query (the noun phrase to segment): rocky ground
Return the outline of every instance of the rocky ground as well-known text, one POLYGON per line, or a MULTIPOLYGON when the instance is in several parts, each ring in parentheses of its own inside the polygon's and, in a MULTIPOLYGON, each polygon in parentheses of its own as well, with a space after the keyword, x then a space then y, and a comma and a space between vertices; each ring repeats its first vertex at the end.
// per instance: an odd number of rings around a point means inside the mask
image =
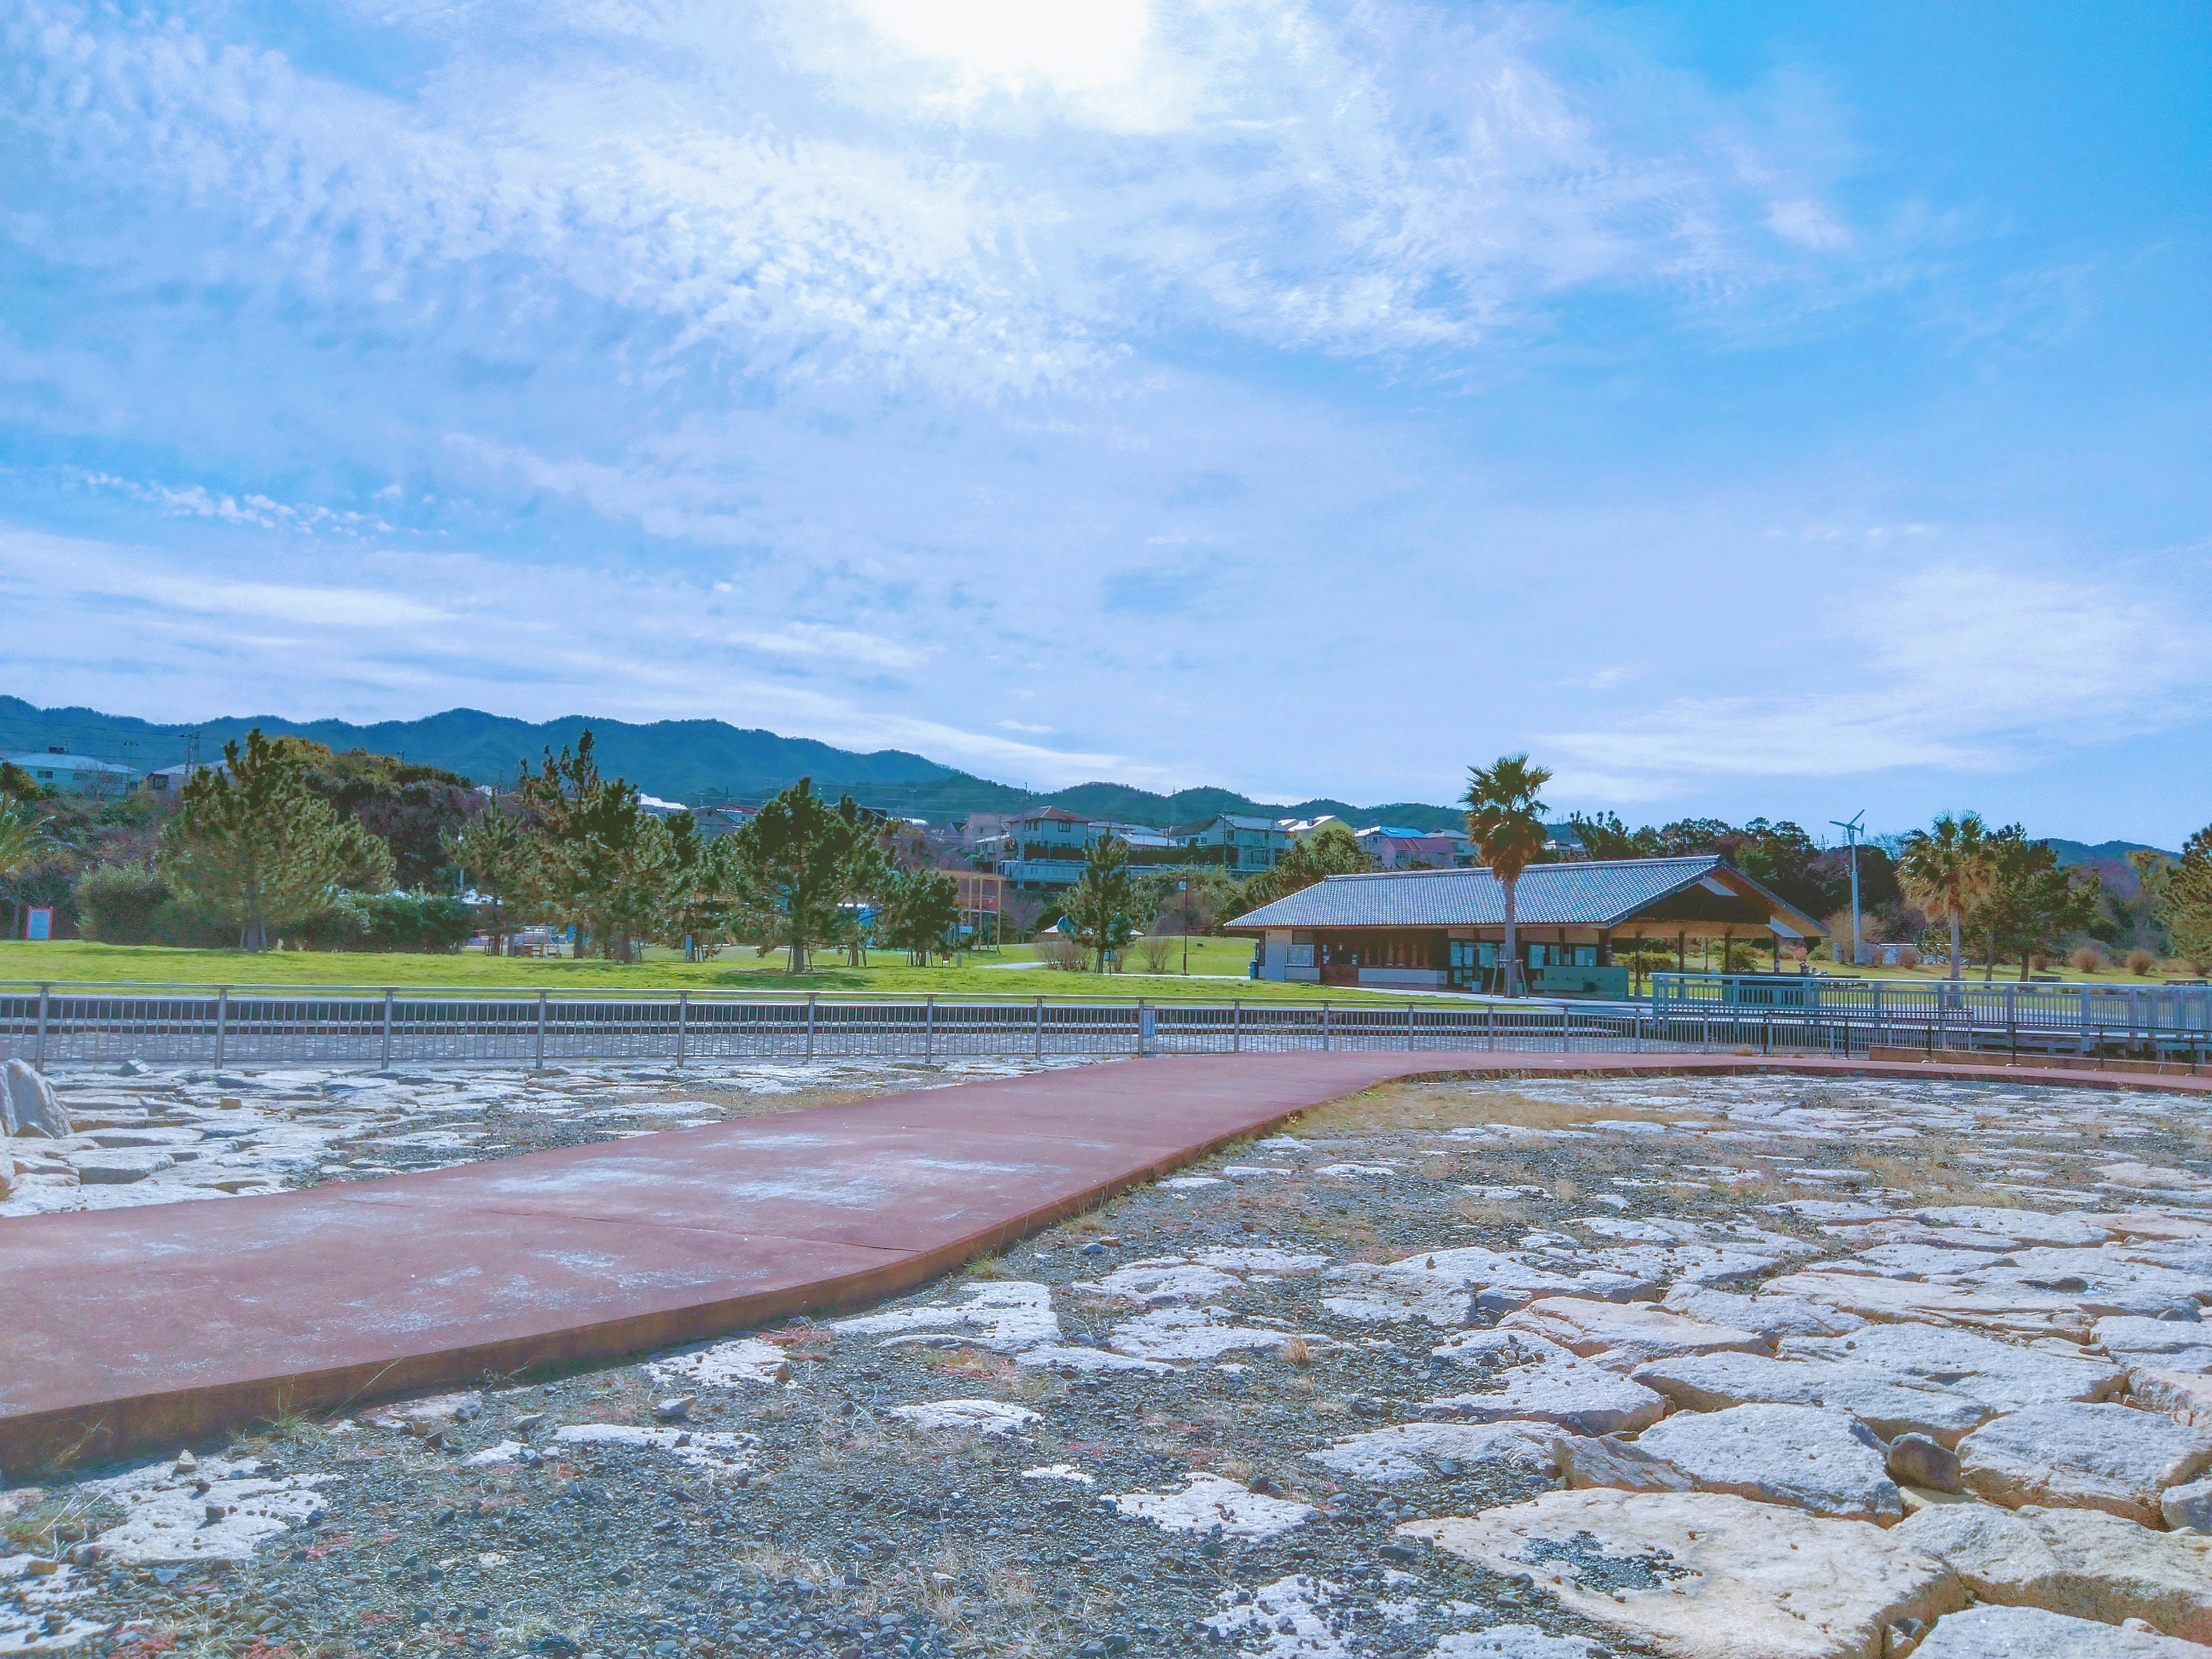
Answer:
MULTIPOLYGON (((1580 1659, 1646 1651, 1721 1659, 2212 1655, 2212 1159, 2199 1104, 2144 1093, 1747 1079, 1398 1085, 1320 1111, 899 1300, 567 1376, 486 1378, 481 1389, 324 1421, 289 1421, 137 1467, 53 1471, 0 1497, 0 1652, 475 1653, 685 1659, 693 1655, 1250 1654, 1284 1659, 1580 1659)), ((410 1133, 410 1092, 483 1090, 470 1152, 497 1155, 541 1093, 468 1075, 385 1086, 380 1146, 332 1141, 315 1158, 351 1174, 410 1133)), ((594 1134, 712 1097, 705 1078, 609 1073, 574 1092, 617 1097, 555 1120, 594 1134)), ((733 1104, 765 1098, 765 1066, 731 1085, 733 1104)), ((856 1082, 793 1076, 786 1098, 856 1082)))

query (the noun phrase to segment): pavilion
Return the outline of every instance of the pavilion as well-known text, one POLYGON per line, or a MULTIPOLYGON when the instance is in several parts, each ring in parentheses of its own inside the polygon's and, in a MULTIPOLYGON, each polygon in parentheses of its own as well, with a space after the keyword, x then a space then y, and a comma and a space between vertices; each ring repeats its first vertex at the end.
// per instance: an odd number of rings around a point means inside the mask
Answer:
MULTIPOLYGON (((1825 939, 1828 930, 1715 854, 1645 860, 1561 862, 1530 866, 1516 884, 1516 936, 1528 989, 1570 994, 1625 994, 1627 971, 1613 966, 1614 951, 1634 944, 1670 945, 1682 966, 1691 938, 1751 940, 1767 946, 1778 968, 1784 943, 1825 939)), ((1499 988, 1504 915, 1503 887, 1486 867, 1334 875, 1224 924, 1228 931, 1258 934, 1257 977, 1272 981, 1382 988, 1492 989, 1499 988)))

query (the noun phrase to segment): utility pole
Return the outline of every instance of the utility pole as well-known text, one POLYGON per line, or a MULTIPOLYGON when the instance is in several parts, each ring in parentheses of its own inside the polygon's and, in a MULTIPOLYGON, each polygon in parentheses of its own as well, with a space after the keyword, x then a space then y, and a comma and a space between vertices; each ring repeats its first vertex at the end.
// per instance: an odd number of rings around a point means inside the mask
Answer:
POLYGON ((1865 811, 1863 808, 1850 821, 1831 821, 1832 824, 1845 831, 1848 849, 1851 896, 1852 937, 1851 963, 1854 967, 1859 965, 1862 955, 1859 871, 1856 854, 1865 811))

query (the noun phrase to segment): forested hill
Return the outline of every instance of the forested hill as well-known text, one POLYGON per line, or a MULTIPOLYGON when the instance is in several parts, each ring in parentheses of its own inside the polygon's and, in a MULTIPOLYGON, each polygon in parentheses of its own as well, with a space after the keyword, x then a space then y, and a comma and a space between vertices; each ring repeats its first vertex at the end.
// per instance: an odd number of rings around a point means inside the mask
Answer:
POLYGON ((713 720, 665 721, 642 725, 576 715, 537 724, 458 708, 416 720, 357 725, 337 720, 294 721, 271 716, 224 718, 169 726, 78 708, 42 708, 16 698, 0 696, 0 752, 37 751, 53 747, 149 769, 183 761, 194 731, 204 759, 250 729, 301 736, 341 750, 357 747, 452 770, 483 783, 513 779, 519 762, 535 762, 545 749, 571 746, 587 726, 593 732, 601 767, 659 797, 698 803, 717 799, 756 802, 805 775, 826 793, 850 792, 862 804, 897 814, 947 821, 976 811, 1009 812, 1046 803, 1091 816, 1164 827, 1228 811, 1274 817, 1334 814, 1361 826, 1378 822, 1416 829, 1456 827, 1461 815, 1453 809, 1413 803, 1359 808, 1333 799, 1268 805, 1224 789, 1198 787, 1169 796, 1118 784, 1094 782, 1036 795, 898 750, 860 752, 713 720))

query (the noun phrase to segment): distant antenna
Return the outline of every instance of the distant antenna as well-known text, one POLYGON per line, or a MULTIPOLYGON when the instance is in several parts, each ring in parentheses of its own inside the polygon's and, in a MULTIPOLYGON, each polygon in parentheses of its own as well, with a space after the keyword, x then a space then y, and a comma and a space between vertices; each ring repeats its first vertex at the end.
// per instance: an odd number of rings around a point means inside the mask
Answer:
POLYGON ((1863 809, 1850 821, 1831 821, 1832 824, 1844 831, 1848 846, 1851 894, 1852 940, 1851 961, 1854 966, 1859 965, 1862 957, 1859 873, 1856 854, 1866 811, 1863 809))

